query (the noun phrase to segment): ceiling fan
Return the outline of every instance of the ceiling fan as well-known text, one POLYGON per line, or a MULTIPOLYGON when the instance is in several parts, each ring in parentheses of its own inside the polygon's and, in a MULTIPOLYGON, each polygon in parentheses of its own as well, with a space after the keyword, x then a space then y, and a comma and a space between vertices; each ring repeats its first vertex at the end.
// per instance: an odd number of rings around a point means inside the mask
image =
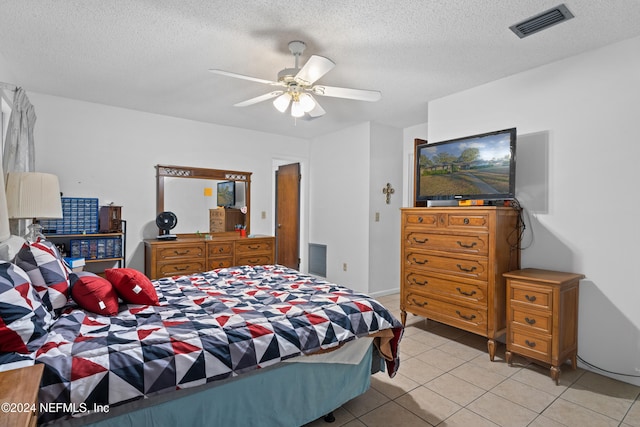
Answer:
POLYGON ((217 69, 209 69, 210 72, 221 75, 281 87, 281 88, 233 105, 240 108, 275 98, 273 104, 276 109, 284 114, 291 105, 290 114, 297 118, 303 117, 314 118, 320 117, 326 113, 313 96, 314 95, 373 102, 378 101, 381 97, 381 92, 377 91, 328 86, 324 85, 315 85, 313 84, 331 70, 336 64, 328 58, 317 55, 312 55, 301 69, 299 66, 299 58, 307 46, 303 41, 291 41, 288 46, 295 60, 294 68, 286 68, 280 71, 277 76, 277 81, 272 81, 217 69))

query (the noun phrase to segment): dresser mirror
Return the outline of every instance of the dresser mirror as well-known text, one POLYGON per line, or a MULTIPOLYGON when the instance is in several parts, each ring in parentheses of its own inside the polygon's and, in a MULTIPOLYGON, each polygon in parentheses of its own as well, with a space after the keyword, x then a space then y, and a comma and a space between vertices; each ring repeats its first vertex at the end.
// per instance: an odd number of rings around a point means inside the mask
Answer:
POLYGON ((156 165, 157 195, 156 215, 165 211, 173 212, 177 218, 177 224, 170 232, 179 235, 193 235, 198 233, 202 235, 217 234, 227 232, 234 232, 233 228, 236 224, 243 226, 248 236, 250 228, 250 186, 251 172, 247 172, 167 165, 156 165), (210 209, 218 209, 218 184, 222 184, 220 188, 221 195, 228 195, 229 189, 235 189, 235 196, 220 203, 226 205, 225 212, 234 213, 234 223, 222 231, 210 232, 210 209), (246 207, 246 214, 237 214, 242 207, 246 207))

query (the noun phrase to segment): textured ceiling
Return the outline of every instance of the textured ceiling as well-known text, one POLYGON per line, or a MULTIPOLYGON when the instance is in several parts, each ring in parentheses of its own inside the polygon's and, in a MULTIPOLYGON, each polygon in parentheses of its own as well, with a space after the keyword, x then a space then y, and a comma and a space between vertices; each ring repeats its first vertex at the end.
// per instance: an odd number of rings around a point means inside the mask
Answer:
POLYGON ((513 24, 559 4, 557 0, 416 0, 410 1, 364 0, 339 1, 317 0, 212 1, 207 0, 0 0, 0 52, 17 84, 30 91, 195 120, 300 137, 313 137, 367 120, 402 128, 427 121, 427 103, 434 99, 640 34, 640 0, 569 0, 565 3, 576 18, 521 40, 507 28, 513 24), (338 65, 318 82, 326 85, 381 90, 382 100, 375 103, 317 97, 328 114, 314 121, 298 121, 275 110, 269 101, 240 109, 231 105, 270 91, 271 86, 210 74, 207 69, 217 68, 275 81, 278 70, 294 65, 286 44, 293 39, 308 43, 301 64, 313 53, 329 57, 338 65))

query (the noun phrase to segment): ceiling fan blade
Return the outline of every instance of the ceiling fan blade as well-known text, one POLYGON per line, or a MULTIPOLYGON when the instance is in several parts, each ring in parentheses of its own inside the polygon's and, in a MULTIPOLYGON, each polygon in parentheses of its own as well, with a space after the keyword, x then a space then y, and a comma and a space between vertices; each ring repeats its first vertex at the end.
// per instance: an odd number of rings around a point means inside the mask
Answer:
POLYGON ((280 95, 284 93, 283 91, 272 91, 274 92, 267 93, 236 104, 233 105, 236 107, 243 107, 248 106, 264 101, 271 99, 280 95))
POLYGON ((316 95, 349 99, 373 102, 377 101, 381 99, 381 92, 377 91, 335 87, 320 85, 316 85, 310 90, 316 95))
POLYGON ((280 83, 264 79, 253 77, 227 71, 215 69, 209 69, 210 72, 217 74, 235 78, 247 80, 260 83, 274 85, 278 85, 280 83))
POLYGON ((310 111, 306 113, 311 117, 314 118, 320 117, 326 114, 326 112, 314 98, 310 95, 313 100, 314 100, 315 104, 315 107, 310 111))
POLYGON ((302 85, 309 86, 319 79, 337 65, 328 58, 316 55, 312 55, 302 68, 299 71, 294 78, 296 82, 302 85))

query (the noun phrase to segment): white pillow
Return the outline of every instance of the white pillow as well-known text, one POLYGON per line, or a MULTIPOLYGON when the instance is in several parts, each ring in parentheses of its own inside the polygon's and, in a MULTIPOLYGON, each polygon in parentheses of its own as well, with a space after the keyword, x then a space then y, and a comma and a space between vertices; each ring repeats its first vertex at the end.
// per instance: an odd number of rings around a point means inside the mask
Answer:
POLYGON ((13 262, 13 260, 26 241, 23 237, 11 235, 8 239, 0 243, 0 260, 11 262, 13 262))

